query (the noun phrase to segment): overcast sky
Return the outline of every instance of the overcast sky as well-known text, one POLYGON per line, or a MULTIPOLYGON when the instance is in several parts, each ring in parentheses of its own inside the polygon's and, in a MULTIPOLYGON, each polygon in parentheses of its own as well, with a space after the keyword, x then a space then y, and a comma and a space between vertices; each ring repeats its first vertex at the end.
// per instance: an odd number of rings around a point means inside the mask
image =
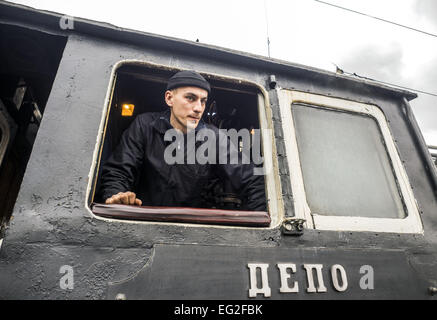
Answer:
MULTIPOLYGON (((224 47, 267 56, 267 29, 270 40, 270 57, 333 71, 335 71, 335 64, 345 71, 378 80, 432 93, 437 94, 437 37, 410 30, 340 9, 312 0, 219 0, 215 1, 195 0, 172 1, 168 0, 151 1, 145 0, 101 1, 79 0, 62 1, 56 0, 18 0, 14 2, 37 8, 94 20, 108 22, 116 26, 185 39, 224 47)), ((437 35, 437 0, 324 0, 324 1, 437 35)), ((437 97, 419 93, 419 97, 411 102, 417 120, 427 143, 437 146, 437 97)))

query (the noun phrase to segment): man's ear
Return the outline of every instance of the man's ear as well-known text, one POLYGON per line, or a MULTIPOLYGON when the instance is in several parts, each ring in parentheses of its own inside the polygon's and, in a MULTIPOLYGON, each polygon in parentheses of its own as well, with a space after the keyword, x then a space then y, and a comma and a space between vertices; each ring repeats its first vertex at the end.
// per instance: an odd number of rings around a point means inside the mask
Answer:
POLYGON ((165 101, 166 103, 170 108, 173 104, 173 92, 169 90, 168 89, 165 93, 165 101))

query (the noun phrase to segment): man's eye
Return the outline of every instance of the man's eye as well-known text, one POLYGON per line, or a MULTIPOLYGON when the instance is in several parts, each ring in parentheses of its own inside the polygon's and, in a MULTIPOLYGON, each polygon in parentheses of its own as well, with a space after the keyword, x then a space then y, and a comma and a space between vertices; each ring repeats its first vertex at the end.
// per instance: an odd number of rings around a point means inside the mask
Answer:
POLYGON ((190 96, 189 96, 186 98, 190 101, 194 101, 194 97, 190 96))

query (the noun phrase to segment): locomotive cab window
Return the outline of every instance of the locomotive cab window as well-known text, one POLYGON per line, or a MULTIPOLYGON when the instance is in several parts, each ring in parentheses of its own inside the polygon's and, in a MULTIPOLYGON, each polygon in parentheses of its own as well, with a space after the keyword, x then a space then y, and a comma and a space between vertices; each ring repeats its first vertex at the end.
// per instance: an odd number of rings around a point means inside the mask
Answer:
POLYGON ((206 103, 202 118, 195 130, 184 133, 170 130, 170 109, 164 97, 169 79, 178 71, 142 65, 125 64, 117 69, 98 153, 91 193, 88 202, 94 214, 107 218, 135 220, 230 225, 260 227, 269 227, 272 221, 268 212, 267 203, 271 207, 266 187, 271 177, 263 176, 265 162, 260 162, 261 158, 271 166, 271 159, 263 159, 263 154, 272 154, 264 149, 268 138, 261 129, 267 122, 264 107, 264 96, 256 85, 235 80, 229 80, 202 74, 212 87, 206 103), (108 196, 102 191, 107 184, 105 174, 112 170, 114 161, 125 163, 127 157, 135 157, 130 154, 120 154, 117 150, 121 145, 130 143, 140 134, 147 136, 140 146, 135 142, 136 146, 145 156, 141 161, 140 169, 134 168, 133 191, 141 202, 134 205, 104 203, 108 196), (220 141, 222 132, 229 145, 236 152, 238 165, 234 168, 234 159, 219 159, 219 149, 215 158, 210 156, 211 149, 199 151, 199 144, 198 134, 206 128, 211 129, 200 141, 220 141), (198 159, 199 154, 207 156, 208 166, 196 165, 202 161, 198 159), (195 194, 185 197, 184 193, 191 189, 196 189, 195 194), (190 149, 190 133, 194 134, 193 149, 190 149), (182 158, 178 158, 179 148, 183 149, 182 158), (253 209, 253 200, 257 206, 263 210, 253 209), (223 170, 222 164, 231 165, 223 170), (182 148, 178 142, 176 148, 176 141, 182 141, 182 148), (209 133, 218 134, 210 138, 209 133), (142 188, 147 184, 146 193, 142 188))
POLYGON ((287 152, 289 159, 292 186, 295 199, 296 216, 305 219, 307 228, 326 230, 368 231, 408 233, 422 233, 422 225, 412 191, 404 168, 400 159, 384 115, 378 107, 346 100, 292 91, 283 90, 280 95, 281 99, 281 111, 290 126, 285 126, 287 152))

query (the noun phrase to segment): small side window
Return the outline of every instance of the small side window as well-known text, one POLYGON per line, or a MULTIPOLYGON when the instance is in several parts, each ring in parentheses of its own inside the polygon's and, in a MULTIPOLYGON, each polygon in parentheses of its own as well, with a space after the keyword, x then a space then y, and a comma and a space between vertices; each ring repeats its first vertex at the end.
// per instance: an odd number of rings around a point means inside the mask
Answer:
POLYGON ((436 171, 437 169, 437 146, 428 146, 431 156, 432 159, 435 166, 436 171))
POLYGON ((6 113, 6 110, 2 108, 2 103, 0 100, 0 167, 3 162, 3 159, 7 150, 7 148, 9 144, 10 136, 10 131, 9 127, 8 122, 4 114, 5 111, 6 113))
POLYGON ((296 200, 296 214, 307 220, 307 227, 330 230, 371 231, 416 233, 422 231, 421 221, 405 171, 400 160, 385 118, 381 110, 375 106, 344 100, 284 90, 282 94, 282 110, 286 118, 287 136, 287 146, 293 190, 296 200))

